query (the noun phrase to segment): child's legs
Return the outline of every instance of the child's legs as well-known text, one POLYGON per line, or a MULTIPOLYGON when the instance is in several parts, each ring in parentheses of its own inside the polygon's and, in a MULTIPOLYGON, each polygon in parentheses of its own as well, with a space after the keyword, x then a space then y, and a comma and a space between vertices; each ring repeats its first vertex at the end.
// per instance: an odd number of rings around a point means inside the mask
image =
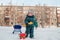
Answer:
POLYGON ((33 38, 34 36, 34 28, 31 28, 30 31, 30 38, 33 38))
POLYGON ((26 32, 26 36, 27 38, 30 31, 30 28, 28 27, 26 27, 26 31, 25 34, 26 32))

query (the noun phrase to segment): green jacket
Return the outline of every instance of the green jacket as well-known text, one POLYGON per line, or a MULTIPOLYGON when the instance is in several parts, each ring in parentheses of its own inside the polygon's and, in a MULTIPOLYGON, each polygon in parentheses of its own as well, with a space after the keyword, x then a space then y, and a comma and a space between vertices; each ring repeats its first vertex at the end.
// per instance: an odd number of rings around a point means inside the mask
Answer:
POLYGON ((34 23, 30 26, 33 26, 38 27, 38 24, 34 15, 32 16, 26 16, 25 21, 25 23, 27 26, 29 22, 33 22, 34 23))

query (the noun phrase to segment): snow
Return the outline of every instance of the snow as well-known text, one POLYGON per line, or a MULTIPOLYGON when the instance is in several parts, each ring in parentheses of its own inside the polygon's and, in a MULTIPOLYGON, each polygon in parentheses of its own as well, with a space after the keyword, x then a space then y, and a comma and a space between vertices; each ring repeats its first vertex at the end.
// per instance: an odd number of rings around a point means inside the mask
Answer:
MULTIPOLYGON (((60 28, 38 28, 34 30, 34 37, 35 35, 34 39, 30 39, 29 37, 24 40, 60 40, 60 28)), ((18 34, 19 33, 12 34, 13 28, 14 27, 0 27, 0 40, 20 40, 18 34)), ((22 31, 25 32, 25 27, 24 28, 23 26, 22 31)))

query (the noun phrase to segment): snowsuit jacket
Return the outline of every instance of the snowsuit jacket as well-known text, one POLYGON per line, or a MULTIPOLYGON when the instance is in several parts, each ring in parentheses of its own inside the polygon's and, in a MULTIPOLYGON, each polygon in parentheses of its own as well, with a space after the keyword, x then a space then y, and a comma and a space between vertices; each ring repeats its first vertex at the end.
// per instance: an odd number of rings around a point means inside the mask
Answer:
POLYGON ((38 24, 34 15, 32 16, 26 16, 25 21, 26 26, 30 24, 27 23, 32 22, 33 24, 29 26, 31 26, 35 27, 33 26, 38 27, 38 24))

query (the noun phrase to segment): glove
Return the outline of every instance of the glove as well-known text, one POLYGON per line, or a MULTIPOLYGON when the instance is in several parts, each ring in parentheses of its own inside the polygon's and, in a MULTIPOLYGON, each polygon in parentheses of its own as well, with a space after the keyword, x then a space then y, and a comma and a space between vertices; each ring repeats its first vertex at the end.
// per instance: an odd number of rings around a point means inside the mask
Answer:
POLYGON ((30 25, 34 23, 30 22, 28 24, 30 25))

